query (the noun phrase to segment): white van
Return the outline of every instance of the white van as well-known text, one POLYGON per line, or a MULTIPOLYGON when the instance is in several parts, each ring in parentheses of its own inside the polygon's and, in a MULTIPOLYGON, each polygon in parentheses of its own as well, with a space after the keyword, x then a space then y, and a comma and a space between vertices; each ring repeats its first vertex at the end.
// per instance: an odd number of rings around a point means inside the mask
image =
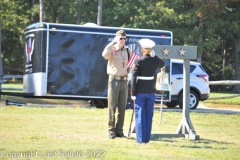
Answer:
MULTIPOLYGON (((209 76, 201 65, 200 63, 196 62, 190 61, 190 87, 189 108, 191 109, 195 109, 198 105, 199 101, 203 101, 209 98, 210 91, 209 84, 209 76)), ((171 95, 171 102, 166 103, 167 107, 176 107, 178 104, 182 109, 183 107, 183 60, 179 60, 171 59, 169 65, 167 62, 165 66, 170 68, 170 75, 171 95)))

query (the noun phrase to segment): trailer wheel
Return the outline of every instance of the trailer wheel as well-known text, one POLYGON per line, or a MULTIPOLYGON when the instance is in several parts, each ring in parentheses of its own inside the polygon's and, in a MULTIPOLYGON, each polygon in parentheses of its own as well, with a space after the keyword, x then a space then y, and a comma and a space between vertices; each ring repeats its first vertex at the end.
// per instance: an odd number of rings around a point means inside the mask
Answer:
POLYGON ((91 101, 93 106, 97 108, 106 108, 107 106, 107 100, 93 100, 91 101))

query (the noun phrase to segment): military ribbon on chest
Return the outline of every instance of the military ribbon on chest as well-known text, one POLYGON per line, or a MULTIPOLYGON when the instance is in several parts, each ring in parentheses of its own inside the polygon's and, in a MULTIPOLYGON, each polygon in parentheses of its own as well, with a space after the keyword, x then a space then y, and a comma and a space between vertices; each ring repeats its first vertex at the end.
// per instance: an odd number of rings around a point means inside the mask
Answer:
POLYGON ((116 49, 115 51, 114 49, 113 54, 117 56, 118 54, 119 56, 119 53, 116 49))

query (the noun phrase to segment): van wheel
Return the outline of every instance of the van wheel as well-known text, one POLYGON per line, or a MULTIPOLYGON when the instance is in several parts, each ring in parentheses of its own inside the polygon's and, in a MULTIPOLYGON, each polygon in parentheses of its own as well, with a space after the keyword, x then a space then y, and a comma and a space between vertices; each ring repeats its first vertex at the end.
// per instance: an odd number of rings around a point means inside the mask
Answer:
POLYGON ((99 100, 92 100, 91 103, 94 107, 99 108, 106 108, 107 106, 107 100, 101 100, 97 99, 99 100))
POLYGON ((173 108, 177 106, 179 104, 176 102, 167 102, 166 105, 168 108, 173 108))
MULTIPOLYGON (((189 109, 195 109, 198 105, 199 101, 199 97, 198 96, 194 91, 190 90, 189 99, 189 109)), ((183 107, 183 92, 179 97, 179 105, 182 110, 183 107)))

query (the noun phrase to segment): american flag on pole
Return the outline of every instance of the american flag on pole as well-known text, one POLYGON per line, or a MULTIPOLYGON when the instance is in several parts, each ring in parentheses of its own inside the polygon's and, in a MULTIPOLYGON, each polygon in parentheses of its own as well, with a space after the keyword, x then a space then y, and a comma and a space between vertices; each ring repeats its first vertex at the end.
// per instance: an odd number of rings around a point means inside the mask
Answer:
POLYGON ((128 68, 131 68, 133 66, 134 62, 135 59, 141 56, 139 56, 140 54, 139 49, 140 49, 138 44, 137 44, 130 58, 129 59, 128 63, 127 64, 128 68))

